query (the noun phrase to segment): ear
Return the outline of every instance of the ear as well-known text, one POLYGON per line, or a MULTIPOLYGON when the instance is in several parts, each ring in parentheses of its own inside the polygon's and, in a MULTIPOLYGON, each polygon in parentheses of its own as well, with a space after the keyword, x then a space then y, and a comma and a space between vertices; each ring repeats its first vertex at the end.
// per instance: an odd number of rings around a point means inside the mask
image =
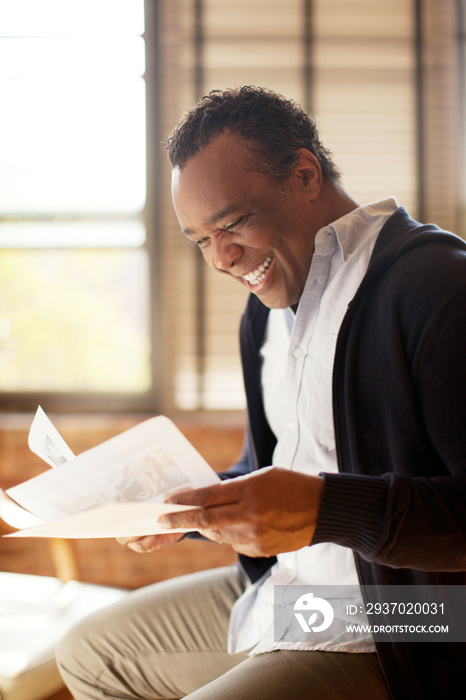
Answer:
POLYGON ((294 170, 294 173, 300 182, 301 186, 304 188, 309 199, 314 200, 318 198, 322 184, 322 173, 320 164, 316 156, 307 149, 303 148, 299 152, 300 156, 299 161, 294 170))

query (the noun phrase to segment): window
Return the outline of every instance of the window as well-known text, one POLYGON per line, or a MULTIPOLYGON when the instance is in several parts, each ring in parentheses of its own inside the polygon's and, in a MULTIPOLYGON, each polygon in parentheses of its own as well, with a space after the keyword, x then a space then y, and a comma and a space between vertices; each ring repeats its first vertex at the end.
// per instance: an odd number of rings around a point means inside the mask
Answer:
POLYGON ((153 0, 2 0, 0 10, 0 408, 33 408, 40 400, 46 407, 117 410, 236 410, 244 406, 238 337, 239 320, 247 299, 246 290, 210 270, 180 232, 171 202, 169 165, 160 145, 187 108, 210 89, 247 84, 266 86, 296 100, 314 116, 325 145, 333 151, 347 189, 361 204, 394 195, 413 215, 465 235, 464 150, 457 147, 465 130, 459 104, 464 70, 458 49, 464 42, 464 0, 394 0, 387 4, 358 0, 153 0))
POLYGON ((141 405, 154 388, 150 336, 150 262, 145 217, 146 195, 146 92, 145 79, 144 2, 138 0, 5 0, 0 5, 0 228, 0 388, 2 405, 28 407, 48 400, 48 405, 95 408, 116 405, 141 405))

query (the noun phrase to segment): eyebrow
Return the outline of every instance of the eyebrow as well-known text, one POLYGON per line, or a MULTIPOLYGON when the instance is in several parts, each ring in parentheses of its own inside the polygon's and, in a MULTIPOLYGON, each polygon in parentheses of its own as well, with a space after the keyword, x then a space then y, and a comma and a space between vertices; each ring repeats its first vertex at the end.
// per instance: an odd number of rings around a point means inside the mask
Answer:
MULTIPOLYGON (((231 215, 242 211, 242 205, 238 204, 231 204, 226 206, 222 209, 216 212, 212 215, 205 221, 208 226, 212 226, 214 225, 226 217, 231 215)), ((196 231, 190 228, 181 229, 185 236, 194 235, 196 234, 196 231)))

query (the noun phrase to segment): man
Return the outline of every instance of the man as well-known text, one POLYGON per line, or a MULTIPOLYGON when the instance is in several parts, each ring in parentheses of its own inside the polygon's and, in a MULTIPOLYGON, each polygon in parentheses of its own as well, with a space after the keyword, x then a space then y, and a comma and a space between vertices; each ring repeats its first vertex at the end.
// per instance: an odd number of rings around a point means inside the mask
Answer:
MULTIPOLYGON (((197 574, 143 589, 77 627, 64 641, 57 655, 61 671, 76 698, 189 698, 193 700, 271 700, 285 698, 418 698, 463 697, 466 661, 462 644, 375 643, 369 632, 351 636, 344 626, 344 608, 350 603, 363 610, 361 586, 465 584, 466 561, 466 365, 464 358, 466 318, 466 245, 456 237, 431 226, 420 226, 391 199, 361 208, 345 191, 328 151, 320 143, 314 123, 298 106, 266 90, 247 87, 224 92, 214 91, 188 113, 169 140, 173 202, 183 233, 201 252, 209 265, 247 287, 251 294, 241 326, 241 348, 248 408, 248 425, 243 458, 226 473, 220 485, 176 495, 172 500, 201 508, 164 517, 165 527, 189 527, 212 540, 230 544, 238 552, 240 566, 197 574), (285 630, 274 632, 274 590, 295 585, 355 588, 356 598, 343 597, 336 609, 339 631, 305 632, 290 641, 285 630)), ((129 541, 136 551, 148 551, 177 541, 179 534, 168 534, 129 541)))

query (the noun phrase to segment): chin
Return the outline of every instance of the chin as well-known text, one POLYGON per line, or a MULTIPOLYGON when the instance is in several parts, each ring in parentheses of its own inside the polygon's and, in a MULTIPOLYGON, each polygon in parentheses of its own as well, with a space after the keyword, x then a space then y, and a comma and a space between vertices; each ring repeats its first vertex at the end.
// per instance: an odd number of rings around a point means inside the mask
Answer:
POLYGON ((288 301, 282 299, 278 299, 274 300, 274 299, 267 298, 267 295, 261 296, 262 295, 257 295, 259 299, 267 308, 272 309, 283 309, 287 308, 292 305, 286 302, 288 301))

